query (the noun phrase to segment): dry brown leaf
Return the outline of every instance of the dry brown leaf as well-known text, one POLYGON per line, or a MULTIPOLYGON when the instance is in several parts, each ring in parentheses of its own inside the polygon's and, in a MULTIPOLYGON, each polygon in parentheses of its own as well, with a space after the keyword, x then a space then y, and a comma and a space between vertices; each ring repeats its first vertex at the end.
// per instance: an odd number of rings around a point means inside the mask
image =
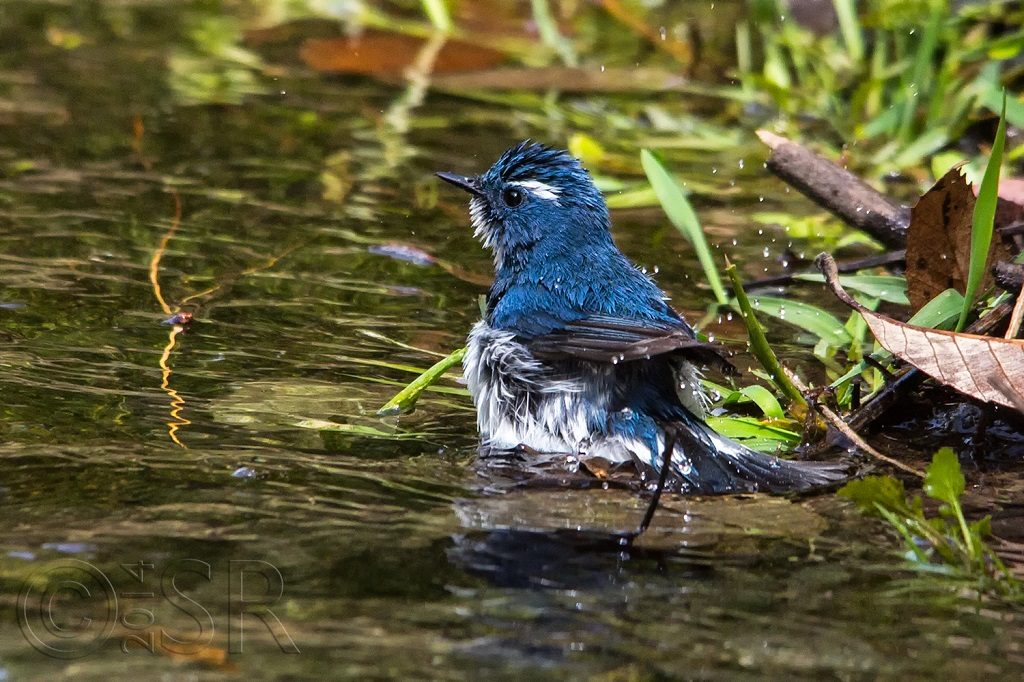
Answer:
MULTIPOLYGON (((972 224, 975 196, 970 185, 957 166, 952 169, 924 194, 913 208, 907 234, 906 269, 908 296, 915 311, 948 287, 964 293, 969 268, 972 224)), ((996 237, 990 250, 988 263, 1011 260, 1010 250, 996 237)), ((992 283, 991 275, 987 273, 981 284, 982 291, 992 283)))
MULTIPOLYGON (((426 41, 420 38, 401 34, 369 31, 358 36, 347 38, 306 40, 300 50, 300 57, 309 67, 322 72, 360 74, 379 76, 400 76, 416 59, 426 41)), ((505 58, 501 52, 450 38, 440 50, 432 69, 433 73, 453 73, 491 68, 501 63, 505 58)))
POLYGON ((887 318, 864 307, 843 290, 839 283, 835 261, 827 254, 821 254, 815 262, 825 276, 827 285, 840 300, 861 313, 878 342, 897 357, 919 369, 941 383, 974 398, 1016 408, 1017 397, 1005 387, 1024 387, 1024 341, 937 330, 910 325, 887 318))

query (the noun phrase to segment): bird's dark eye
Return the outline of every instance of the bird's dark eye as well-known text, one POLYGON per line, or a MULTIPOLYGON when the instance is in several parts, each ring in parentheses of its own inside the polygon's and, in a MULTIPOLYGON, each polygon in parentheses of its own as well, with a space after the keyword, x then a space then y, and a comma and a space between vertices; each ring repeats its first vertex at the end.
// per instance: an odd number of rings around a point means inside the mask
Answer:
POLYGON ((524 197, 522 191, 514 188, 509 188, 504 190, 502 197, 503 202, 509 207, 514 208, 522 204, 524 197))

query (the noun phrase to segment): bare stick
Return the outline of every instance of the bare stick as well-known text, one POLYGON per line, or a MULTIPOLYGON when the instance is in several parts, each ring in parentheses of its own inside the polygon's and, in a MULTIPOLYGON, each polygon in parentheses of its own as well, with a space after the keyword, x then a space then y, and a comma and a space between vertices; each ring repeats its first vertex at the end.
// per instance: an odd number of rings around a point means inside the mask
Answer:
POLYGON ((1024 285, 1022 285, 1013 309, 1005 336, 1006 339, 1015 339, 1019 333, 1024 315, 1024 285))
MULTIPOLYGON (((872 457, 913 475, 923 478, 925 474, 899 461, 881 453, 866 442, 840 417, 825 405, 818 403, 813 406, 830 423, 852 442, 857 448, 862 450, 872 457)), ((793 384, 806 393, 808 389, 795 374, 784 367, 783 371, 788 375, 793 384)))
POLYGON ((863 231, 891 249, 900 249, 906 247, 906 233, 910 218, 910 210, 898 205, 851 173, 800 145, 768 131, 760 130, 757 136, 772 150, 767 162, 767 168, 784 181, 845 222, 863 231))

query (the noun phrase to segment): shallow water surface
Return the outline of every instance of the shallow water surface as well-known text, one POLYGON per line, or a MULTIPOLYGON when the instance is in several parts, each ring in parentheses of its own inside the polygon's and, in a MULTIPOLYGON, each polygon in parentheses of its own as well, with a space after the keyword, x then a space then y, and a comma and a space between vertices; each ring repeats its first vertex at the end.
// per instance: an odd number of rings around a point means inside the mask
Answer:
MULTIPOLYGON (((153 676, 221 678, 554 678, 931 677, 1005 675, 1022 664, 1020 615, 1006 607, 905 580, 892 539, 831 495, 799 500, 757 497, 697 501, 667 497, 651 531, 632 548, 614 540, 642 517, 645 502, 629 491, 522 488, 475 466, 473 411, 459 385, 449 382, 427 395, 413 415, 378 419, 375 410, 418 371, 463 342, 490 274, 490 259, 471 238, 464 198, 438 185, 432 170, 481 171, 509 144, 529 135, 560 144, 576 126, 602 125, 586 99, 562 102, 576 123, 485 101, 432 92, 411 106, 406 86, 312 73, 291 62, 262 77, 272 89, 236 104, 193 104, 170 84, 164 69, 188 23, 204 17, 201 2, 174 11, 153 3, 8 3, 1 6, 0 103, 0 599, 0 680, 153 676), (164 322, 182 309, 195 317, 186 328, 164 322)), ((696 200, 711 235, 755 277, 781 250, 782 232, 754 236, 748 216, 777 185, 763 176, 758 151, 679 152, 673 166, 719 189, 696 200)), ((698 320, 711 299, 691 251, 655 209, 615 211, 616 237, 637 262, 654 269, 679 308, 698 320)), ((718 334, 736 341, 742 332, 726 320, 718 334)))

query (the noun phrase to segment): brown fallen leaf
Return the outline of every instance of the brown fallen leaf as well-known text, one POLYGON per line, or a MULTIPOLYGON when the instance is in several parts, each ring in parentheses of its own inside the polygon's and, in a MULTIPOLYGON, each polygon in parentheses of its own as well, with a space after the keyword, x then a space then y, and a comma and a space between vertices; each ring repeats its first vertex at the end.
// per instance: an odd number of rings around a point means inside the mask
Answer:
MULTIPOLYGON (((373 31, 368 31, 360 35, 348 38, 306 40, 300 49, 300 57, 309 67, 321 72, 359 74, 387 77, 400 76, 415 60, 425 42, 422 38, 401 34, 373 31)), ((442 47, 433 66, 433 73, 453 73, 491 68, 501 63, 506 58, 501 52, 454 39, 448 39, 442 47)))
POLYGON ((1016 396, 1007 394, 1005 387, 1024 387, 1024 341, 944 331, 909 325, 878 314, 864 307, 845 292, 839 283, 835 262, 830 255, 823 253, 814 261, 825 277, 827 285, 842 302, 860 312, 879 343, 897 357, 919 369, 941 383, 977 399, 1016 408, 1016 396))
POLYGON ((993 383, 1008 397, 1019 412, 1024 416, 1024 394, 1021 389, 1010 385, 1003 377, 999 376, 992 378, 993 383))
MULTIPOLYGON (((906 273, 909 300, 915 311, 947 288, 953 288, 963 293, 969 269, 972 224, 975 196, 970 185, 961 173, 960 166, 956 166, 938 181, 913 207, 907 234, 906 273)), ((1011 260, 1010 249, 997 237, 993 239, 988 263, 1011 260)), ((992 283, 991 275, 987 274, 981 284, 982 291, 992 283)))

